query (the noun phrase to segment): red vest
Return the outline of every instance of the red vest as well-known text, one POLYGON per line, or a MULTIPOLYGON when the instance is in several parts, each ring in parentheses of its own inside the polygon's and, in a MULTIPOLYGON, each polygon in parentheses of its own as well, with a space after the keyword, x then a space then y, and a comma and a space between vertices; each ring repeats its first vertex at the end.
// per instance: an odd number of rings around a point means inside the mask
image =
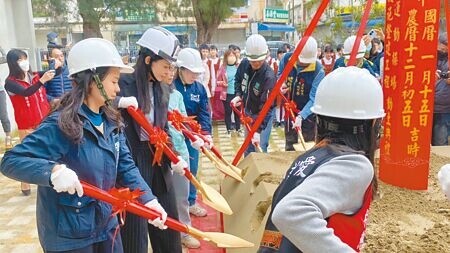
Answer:
POLYGON ((350 216, 343 214, 335 214, 329 217, 327 227, 333 228, 334 234, 351 247, 356 251, 359 252, 365 236, 366 224, 368 213, 372 199, 372 188, 373 187, 369 186, 365 193, 362 206, 360 210, 356 213, 350 216))
MULTIPOLYGON (((214 68, 216 80, 217 81, 218 70, 220 66, 220 58, 218 59, 216 64, 214 64, 214 68)), ((208 85, 209 88, 212 93, 212 75, 214 74, 210 73, 210 79, 208 85)), ((212 62, 211 59, 208 59, 207 63, 208 67, 208 70, 211 70, 211 66, 212 62)), ((210 94, 213 96, 214 96, 214 94, 210 94)))
MULTIPOLYGON (((18 95, 10 95, 10 99, 12 103, 14 110, 15 121, 16 121, 19 130, 31 129, 35 128, 39 125, 43 118, 47 116, 50 111, 50 106, 47 100, 46 96, 45 87, 40 87, 38 91, 31 95, 27 97, 22 96, 18 95)), ((39 82, 40 77, 37 74, 32 77, 31 85, 24 81, 16 79, 13 77, 8 77, 8 79, 26 88, 30 87, 30 86, 39 82)))

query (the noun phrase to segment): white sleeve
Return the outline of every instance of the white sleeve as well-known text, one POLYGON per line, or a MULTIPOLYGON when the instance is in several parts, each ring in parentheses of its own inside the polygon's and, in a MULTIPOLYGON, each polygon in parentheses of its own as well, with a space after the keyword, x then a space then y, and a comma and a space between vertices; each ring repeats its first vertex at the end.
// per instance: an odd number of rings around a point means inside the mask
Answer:
POLYGON ((315 252, 355 252, 354 250, 335 236, 332 229, 326 227, 327 223, 325 219, 336 213, 352 214, 359 210, 362 205, 365 192, 371 182, 373 175, 373 166, 367 158, 361 155, 352 154, 337 157, 322 165, 300 185, 295 188, 280 201, 275 207, 272 216, 272 221, 282 234, 304 253, 315 252))

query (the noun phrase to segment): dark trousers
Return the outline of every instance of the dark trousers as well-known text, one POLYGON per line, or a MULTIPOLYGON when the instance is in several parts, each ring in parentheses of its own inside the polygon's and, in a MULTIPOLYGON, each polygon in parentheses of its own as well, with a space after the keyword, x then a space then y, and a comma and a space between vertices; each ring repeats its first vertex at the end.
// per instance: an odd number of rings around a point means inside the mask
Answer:
POLYGON ((114 239, 115 229, 114 227, 111 231, 109 231, 107 240, 93 244, 83 248, 65 251, 48 251, 44 250, 44 253, 124 253, 122 245, 121 234, 117 233, 115 238, 114 239))
MULTIPOLYGON (((148 253, 148 237, 150 237, 152 248, 154 253, 182 253, 181 238, 180 233, 171 229, 161 230, 148 223, 148 220, 127 212, 125 223, 121 230, 124 253, 148 253)), ((153 157, 150 150, 146 149, 137 151, 133 154, 136 164, 140 170, 141 174, 152 190, 158 201, 170 217, 178 220, 178 214, 176 204, 175 193, 172 187, 168 189, 166 180, 162 173, 163 168, 157 166, 151 167, 153 157)))
POLYGON ((233 94, 227 94, 226 100, 225 101, 221 101, 223 102, 225 114, 224 117, 227 130, 228 131, 233 130, 231 129, 239 130, 240 128, 240 120, 239 116, 235 113, 234 114, 235 123, 235 127, 232 127, 232 109, 230 105, 231 100, 236 96, 233 94))
MULTIPOLYGON (((305 142, 312 141, 316 140, 315 139, 316 123, 316 116, 313 114, 308 117, 308 118, 303 120, 301 128, 303 137, 304 137, 305 142)), ((285 127, 285 138, 286 142, 285 149, 287 151, 293 151, 295 150, 293 145, 298 143, 298 134, 296 129, 292 127, 294 123, 290 119, 286 122, 285 127)))

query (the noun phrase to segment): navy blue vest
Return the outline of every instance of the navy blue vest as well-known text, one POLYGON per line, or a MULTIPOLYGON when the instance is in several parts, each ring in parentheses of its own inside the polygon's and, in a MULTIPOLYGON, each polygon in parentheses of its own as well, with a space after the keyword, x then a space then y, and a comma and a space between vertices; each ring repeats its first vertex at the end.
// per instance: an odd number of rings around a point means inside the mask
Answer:
POLYGON ((357 152, 345 146, 333 144, 318 148, 314 148, 299 156, 292 164, 286 174, 284 179, 276 190, 273 197, 271 210, 259 248, 258 253, 302 253, 296 246, 280 233, 271 220, 272 214, 275 207, 287 194, 302 183, 309 176, 313 174, 318 167, 336 157, 357 152))
POLYGON ((294 100, 297 105, 298 109, 302 110, 309 100, 311 88, 314 80, 317 75, 321 69, 323 69, 322 65, 318 62, 316 62, 315 70, 307 72, 302 72, 298 66, 292 69, 288 76, 286 81, 286 85, 290 88, 288 99, 294 100))

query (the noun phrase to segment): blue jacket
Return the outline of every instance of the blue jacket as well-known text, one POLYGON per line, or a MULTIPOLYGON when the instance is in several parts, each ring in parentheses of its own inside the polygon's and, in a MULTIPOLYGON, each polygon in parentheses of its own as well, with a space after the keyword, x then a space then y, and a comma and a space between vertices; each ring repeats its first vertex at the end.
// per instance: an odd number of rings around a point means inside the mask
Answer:
MULTIPOLYGON (((376 68, 374 64, 364 58, 362 66, 358 66, 358 67, 363 68, 369 71, 369 73, 373 75, 374 77, 378 77, 380 75, 375 72, 374 68, 376 68)), ((334 70, 340 67, 346 67, 347 61, 344 57, 340 57, 340 58, 336 60, 333 70, 334 70)))
POLYGON ((60 129, 57 124, 59 112, 54 113, 47 117, 41 125, 21 143, 5 154, 0 167, 2 173, 13 179, 38 185, 36 214, 37 218, 37 227, 41 246, 47 251, 66 251, 84 247, 107 239, 108 232, 118 224, 116 216, 111 216, 112 210, 110 205, 86 196, 71 195, 67 193, 58 193, 52 188, 50 177, 52 169, 57 163, 66 164, 68 168, 74 170, 80 179, 104 190, 109 190, 117 184, 132 189, 140 189, 145 193, 138 198, 141 203, 146 203, 155 198, 147 184, 145 183, 133 161, 126 143, 124 134, 114 123, 104 120, 104 135, 100 134, 86 115, 86 109, 82 107, 78 113, 83 123, 83 139, 81 144, 75 144, 68 139, 60 129))
POLYGON ((212 131, 211 118, 210 113, 208 110, 208 99, 206 91, 203 85, 196 81, 192 84, 188 84, 184 85, 179 77, 174 81, 177 90, 182 94, 186 110, 188 116, 197 116, 196 119, 201 126, 202 130, 207 134, 211 135, 212 131))
MULTIPOLYGON (((286 83, 289 89, 289 98, 296 102, 297 108, 301 111, 300 114, 303 119, 307 119, 312 113, 311 108, 314 104, 316 92, 319 84, 325 76, 325 71, 324 73, 323 67, 318 60, 315 64, 311 64, 306 67, 302 67, 297 64, 294 65, 294 67, 289 74, 287 78, 286 83)), ((291 57, 292 53, 286 53, 280 62, 278 73, 279 77, 283 71, 285 66, 291 57)))
MULTIPOLYGON (((435 83, 434 104, 434 113, 450 113, 450 85, 448 84, 446 79, 437 78, 435 83)), ((437 69, 442 71, 442 73, 446 73, 448 70, 448 61, 447 59, 441 60, 438 59, 437 65, 437 69)))
POLYGON ((67 65, 65 64, 61 69, 61 71, 59 75, 55 75, 55 76, 52 80, 48 81, 45 85, 47 96, 47 100, 50 102, 55 99, 59 98, 63 95, 68 92, 72 89, 72 81, 69 77, 69 73, 67 65))

